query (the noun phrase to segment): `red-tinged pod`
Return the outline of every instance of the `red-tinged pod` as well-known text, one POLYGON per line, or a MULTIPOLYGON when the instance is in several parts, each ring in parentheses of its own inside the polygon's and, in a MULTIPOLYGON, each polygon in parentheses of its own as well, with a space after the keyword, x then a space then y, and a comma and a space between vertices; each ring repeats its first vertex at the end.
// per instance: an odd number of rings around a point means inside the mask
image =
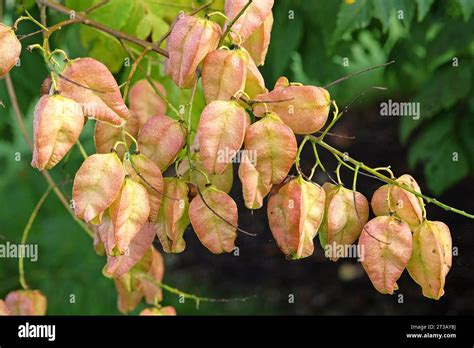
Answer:
POLYGON ((295 136, 291 129, 283 123, 276 113, 270 112, 265 115, 262 119, 248 127, 245 138, 245 150, 255 158, 255 167, 262 176, 263 180, 266 184, 279 184, 286 178, 291 168, 295 161, 297 153, 297 145, 295 136))
MULTIPOLYGON (((94 142, 97 153, 107 153, 119 142, 123 142, 124 134, 122 127, 118 127, 102 122, 96 122, 94 134, 94 142)), ((127 121, 124 127, 124 130, 134 137, 136 138, 138 134, 139 124, 138 119, 135 113, 131 111, 131 117, 127 121)), ((117 146, 116 151, 119 157, 123 158, 126 149, 122 146, 117 146)), ((129 136, 125 136, 125 141, 130 149, 134 141, 129 136)))
POLYGON ((188 196, 189 190, 188 185, 182 180, 174 178, 164 178, 163 197, 155 224, 156 232, 164 251, 168 253, 180 253, 185 249, 186 244, 183 238, 184 231, 189 224, 188 208, 189 206, 188 196))
POLYGON ((364 227, 360 237, 358 245, 361 252, 361 262, 372 283, 376 290, 383 294, 391 294, 398 289, 397 281, 400 277, 408 262, 412 253, 412 234, 409 225, 403 221, 395 217, 389 216, 379 216, 369 221, 364 227))
POLYGON ((285 77, 281 77, 278 81, 273 91, 259 95, 254 99, 269 102, 266 103, 267 109, 263 105, 258 105, 254 108, 254 112, 257 116, 261 116, 268 109, 276 112, 287 125, 297 134, 311 134, 317 132, 323 127, 327 120, 331 103, 330 96, 327 90, 320 87, 291 84, 285 77))
POLYGON ((123 167, 121 161, 115 153, 109 153, 107 154, 95 154, 88 157, 83 163, 76 174, 73 186, 73 195, 74 211, 77 217, 88 223, 99 217, 99 223, 102 214, 115 200, 119 194, 125 178, 123 167))
MULTIPOLYGON (((381 187, 375 191, 372 197, 371 204, 373 211, 376 216, 387 215, 394 213, 401 219, 408 223, 412 227, 418 226, 423 220, 423 201, 412 193, 407 191, 402 188, 395 185, 388 184, 381 187)), ((419 186, 412 176, 406 174, 399 177, 396 181, 401 184, 405 185, 414 191, 421 194, 421 191, 419 186)))
POLYGON ((144 186, 128 178, 127 178, 119 194, 110 207, 109 212, 114 228, 114 235, 116 247, 119 254, 124 254, 128 249, 131 242, 136 235, 147 221, 150 214, 149 196, 147 191, 144 186))
POLYGON ((144 79, 135 83, 130 90, 129 98, 130 110, 135 113, 138 120, 138 129, 141 129, 146 122, 152 117, 159 114, 166 114, 167 105, 166 102, 161 98, 166 96, 166 90, 160 83, 153 81, 155 87, 159 94, 157 94, 155 90, 148 80, 144 79))
POLYGON ((157 307, 147 308, 141 311, 139 315, 142 316, 175 316, 177 315, 176 310, 174 307, 170 306, 167 306, 158 308, 157 307))
POLYGON ((271 12, 265 20, 263 24, 262 23, 242 45, 247 49, 256 65, 260 66, 264 65, 269 46, 270 45, 271 33, 274 21, 273 15, 271 12))
POLYGON ((213 174, 222 174, 229 164, 237 154, 243 143, 246 129, 247 115, 245 110, 235 101, 214 101, 207 105, 204 109, 202 113, 197 132, 199 141, 200 155, 201 162, 206 171, 213 174))
POLYGON ((248 53, 241 49, 227 50, 229 49, 218 49, 208 54, 203 62, 202 71, 202 83, 206 102, 210 103, 216 100, 228 101, 239 91, 244 90, 247 75, 248 53))
POLYGON ((140 131, 137 139, 140 151, 147 157, 153 161, 160 169, 162 173, 175 161, 178 154, 185 144, 186 138, 186 131, 181 123, 165 115, 157 115, 148 120, 147 122, 140 131))
POLYGON ((68 62, 61 75, 58 81, 58 89, 62 96, 73 99, 82 106, 84 115, 91 118, 117 126, 121 126, 130 118, 130 113, 122 98, 118 85, 112 74, 104 64, 92 58, 79 58, 68 62))
POLYGON ((76 142, 81 134, 83 128, 84 122, 83 114, 80 105, 73 100, 59 95, 46 95, 41 98, 36 106, 34 114, 34 144, 33 157, 31 165, 40 170, 48 170, 54 167, 67 153, 76 142))
POLYGON ((320 241, 328 256, 333 261, 337 261, 339 257, 337 251, 341 246, 344 248, 352 244, 358 239, 365 224, 367 223, 369 215, 369 205, 367 200, 361 193, 350 190, 338 185, 334 185, 330 183, 326 183, 322 186, 326 193, 325 215, 319 233, 320 241))
POLYGON ((1 23, 0 24, 0 78, 7 74, 12 68, 16 65, 21 53, 21 44, 12 28, 1 23))
POLYGON ((288 258, 295 259, 305 258, 313 254, 314 250, 313 240, 317 234, 324 216, 325 198, 325 192, 319 185, 306 181, 300 177, 298 177, 289 181, 279 188, 277 192, 270 196, 267 208, 267 214, 270 228, 279 248, 288 258))
MULTIPOLYGON (((271 14, 272 8, 274 4, 274 0, 258 0, 251 3, 245 11, 232 26, 232 30, 240 35, 241 39, 245 41, 260 27, 271 14)), ((249 2, 246 0, 226 0, 225 5, 225 13, 230 19, 234 19, 249 2)), ((237 35, 235 35, 233 40, 237 40, 237 35)))
POLYGON ((3 300, 0 300, 0 316, 7 316, 11 314, 10 311, 3 300))
POLYGON ((169 72, 174 82, 181 88, 190 88, 195 84, 197 77, 196 71, 199 65, 209 52, 213 51, 217 48, 222 31, 218 24, 206 19, 199 18, 194 16, 181 16, 174 25, 168 40, 168 47, 169 57, 166 70, 169 72))
POLYGON ((242 186, 242 191, 245 204, 247 208, 252 210, 261 208, 263 204, 263 200, 271 190, 272 185, 264 181, 262 176, 255 167, 255 160, 245 151, 241 160, 238 173, 242 186))
POLYGON ((250 57, 247 68, 247 73, 245 87, 245 93, 252 99, 261 94, 267 93, 268 91, 265 86, 265 82, 263 77, 261 73, 254 62, 250 57))
POLYGON ((125 161, 125 167, 128 174, 131 179, 145 187, 148 192, 150 209, 149 221, 153 222, 156 220, 163 195, 163 177, 161 171, 157 165, 143 154, 134 154, 129 157, 129 159, 125 161))
POLYGON ((423 296, 438 300, 444 293, 444 288, 446 276, 450 269, 452 264, 452 240, 448 226, 442 222, 425 220, 424 222, 414 229, 413 238, 413 249, 412 254, 407 266, 407 269, 410 275, 422 288, 423 296))
POLYGON ((213 186, 210 186, 202 192, 202 197, 199 195, 192 200, 189 207, 189 217, 192 225, 199 239, 204 246, 214 254, 229 253, 235 249, 235 240, 237 236, 238 212, 236 203, 229 195, 213 186))
POLYGON ((10 315, 21 316, 41 316, 46 314, 47 308, 47 300, 40 290, 17 290, 11 292, 6 296, 5 300, 5 304, 9 311, 10 315))

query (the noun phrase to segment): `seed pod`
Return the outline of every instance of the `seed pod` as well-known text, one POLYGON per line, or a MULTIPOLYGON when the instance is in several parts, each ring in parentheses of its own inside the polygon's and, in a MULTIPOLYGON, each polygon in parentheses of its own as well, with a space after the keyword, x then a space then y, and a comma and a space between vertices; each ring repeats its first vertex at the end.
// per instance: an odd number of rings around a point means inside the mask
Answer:
POLYGON ((0 316, 7 316, 11 314, 8 308, 3 300, 0 300, 0 316))
POLYGON ((189 217, 192 225, 199 239, 204 246, 214 254, 219 254, 225 252, 232 252, 235 247, 235 240, 237 236, 238 212, 236 203, 230 196, 211 185, 202 192, 202 198, 198 194, 191 202, 189 208, 189 217))
MULTIPOLYGON (((311 134, 317 132, 323 127, 327 120, 330 108, 331 102, 329 93, 324 89, 319 87, 298 85, 290 84, 286 77, 281 77, 277 82, 274 90, 268 93, 262 94, 256 97, 255 100, 270 101, 266 104, 268 109, 276 112, 287 125, 297 134, 311 134)), ((254 113, 258 116, 265 112, 265 107, 262 105, 257 105, 254 109, 254 113)))
MULTIPOLYGON (((164 264, 162 255, 152 246, 150 247, 151 253, 151 259, 150 266, 148 270, 148 276, 156 281, 161 282, 163 278, 164 274, 164 264)), ((146 302, 149 304, 153 304, 158 303, 162 301, 162 292, 161 287, 150 281, 144 279, 142 283, 143 290, 145 297, 146 302)))
POLYGON ((118 86, 112 74, 104 64, 92 58, 79 58, 68 62, 61 75, 61 77, 58 81, 58 89, 64 97, 71 98, 82 105, 84 115, 91 118, 117 126, 121 126, 130 118, 130 113, 123 100, 118 86))
MULTIPOLYGON (((359 237, 364 226, 367 223, 369 215, 369 207, 367 199, 360 192, 354 192, 339 185, 334 185, 327 182, 322 186, 326 193, 325 215, 321 226, 319 235, 321 244, 324 249, 327 245, 336 251, 339 245, 343 246, 353 244, 359 237)), ((337 261, 339 257, 334 253, 329 257, 333 261, 337 261)))
POLYGON ((141 311, 139 315, 142 316, 177 316, 176 311, 174 307, 170 306, 167 306, 158 308, 157 307, 147 308, 141 311))
POLYGON ((253 59, 249 58, 248 62, 245 89, 246 94, 252 99, 253 99, 258 95, 268 92, 265 86, 265 82, 263 77, 254 62, 253 59))
POLYGON ((149 220, 153 222, 156 220, 163 193, 163 177, 159 168, 148 158, 142 154, 131 155, 125 163, 125 167, 127 172, 132 180, 142 185, 148 191, 150 210, 149 220))
POLYGON ((78 139, 83 128, 84 122, 83 114, 80 105, 73 100, 56 95, 44 96, 43 95, 36 106, 34 114, 34 146, 33 157, 31 165, 40 170, 53 168, 68 152, 78 139))
POLYGON ((195 83, 197 78, 196 71, 198 66, 208 53, 214 51, 217 47, 222 31, 218 24, 210 21, 193 16, 181 16, 174 25, 168 40, 168 50, 169 54, 168 69, 174 82, 181 88, 191 88, 195 83))
POLYGON ((124 173, 121 161, 115 153, 107 154, 95 154, 88 157, 83 163, 76 174, 73 186, 73 194, 74 210, 77 217, 88 223, 99 216, 99 223, 101 219, 100 216, 115 200, 119 194, 124 180, 124 173))
MULTIPOLYGON (((101 122, 96 122, 94 136, 94 141, 97 153, 108 153, 115 146, 118 141, 123 141, 123 131, 122 127, 113 126, 107 123, 101 122)), ((139 124, 138 118, 134 112, 131 112, 131 117, 127 121, 124 127, 125 131, 131 135, 136 138, 138 134, 139 124)), ((119 157, 122 158, 125 152, 124 146, 119 146, 115 149, 119 157)), ((131 147, 133 140, 129 137, 125 135, 125 141, 128 147, 131 147)))
POLYGON ((227 50, 229 49, 218 49, 208 54, 203 62, 202 71, 202 82, 205 98, 207 103, 217 100, 222 100, 227 101, 239 91, 244 89, 247 74, 248 54, 241 49, 227 50))
POLYGON ((155 230, 153 224, 147 221, 131 241, 126 254, 121 255, 114 252, 115 242, 114 227, 109 217, 104 217, 102 224, 98 226, 99 234, 107 250, 107 263, 102 272, 109 277, 121 277, 137 263, 145 254, 149 250, 155 236, 155 230))
POLYGON ((45 315, 47 308, 47 300, 45 296, 38 290, 16 290, 8 294, 5 299, 5 304, 9 311, 11 315, 21 316, 38 315, 45 315))
POLYGON ((270 13, 263 23, 257 28, 247 40, 243 43, 243 47, 247 49, 256 65, 259 66, 264 65, 265 60, 268 50, 270 42, 271 37, 271 33, 274 21, 273 15, 270 11, 270 13))
MULTIPOLYGON (((399 217, 411 226, 418 226, 423 220, 423 215, 422 211, 423 201, 413 194, 397 186, 388 184, 381 187, 375 191, 372 197, 371 204, 375 216, 388 215, 393 212, 399 217)), ((398 178, 396 181, 409 187, 416 192, 421 193, 420 188, 414 179, 414 178, 406 174, 398 178)))
MULTIPOLYGON (((167 105, 165 101, 157 94, 148 80, 142 79, 134 84, 130 91, 129 98, 130 110, 136 114, 138 121, 138 129, 141 129, 146 122, 152 117, 158 114, 166 114, 167 105)), ((166 90, 159 82, 154 81, 155 88, 160 92, 161 96, 166 97, 166 90)))
POLYGON ((412 236, 410 228, 408 224, 401 220, 391 216, 378 216, 367 223, 364 228, 359 239, 359 246, 363 256, 361 260, 362 264, 372 283, 376 290, 383 294, 393 294, 394 290, 398 289, 397 281, 400 277, 410 258, 412 251, 412 236))
POLYGON ((207 183, 205 178, 200 171, 204 171, 207 175, 211 184, 212 184, 217 188, 222 191, 229 193, 232 187, 233 181, 233 164, 228 165, 222 174, 211 174, 206 171, 201 162, 199 154, 196 154, 193 163, 196 168, 196 171, 193 176, 191 181, 189 170, 189 163, 187 159, 182 160, 179 164, 178 169, 178 173, 182 180, 190 182, 195 186, 198 186, 201 190, 205 189, 207 183))
POLYGON ((52 81, 50 76, 47 76, 42 83, 40 89, 40 96, 49 95, 51 90, 52 85, 52 81))
POLYGON ((279 184, 286 178, 296 158, 297 152, 297 145, 295 136, 290 128, 284 124, 276 113, 270 112, 265 115, 262 119, 248 127, 245 137, 245 149, 250 153, 254 152, 256 155, 256 162, 255 166, 257 170, 262 176, 264 183, 269 184, 279 184))
POLYGON ((197 132, 199 141, 200 153, 200 158, 203 166, 207 172, 214 174, 222 174, 228 165, 237 154, 237 152, 242 146, 245 137, 247 115, 244 109, 235 101, 214 101, 207 105, 204 109, 202 113, 197 132))
POLYGON ((121 255, 126 252, 132 240, 146 222, 150 214, 149 196, 147 190, 140 184, 128 178, 127 177, 120 193, 109 209, 111 220, 114 226, 114 235, 117 249, 121 255))
POLYGON ((241 161, 238 172, 242 185, 242 189, 245 205, 249 209, 258 209, 262 207, 265 196, 270 192, 272 185, 264 182, 262 175, 258 171, 255 167, 253 162, 248 153, 245 150, 241 161))
POLYGON ((181 253, 185 248, 186 244, 183 238, 184 231, 189 224, 188 209, 189 205, 188 198, 189 187, 184 181, 174 178, 164 178, 163 196, 155 226, 157 235, 165 252, 170 253, 181 253))
POLYGON ((137 141, 141 152, 155 163, 160 169, 162 173, 175 161, 178 154, 185 144, 186 136, 186 131, 180 122, 176 121, 165 115, 159 115, 150 118, 139 132, 137 141))
POLYGON ((317 233, 324 216, 325 192, 319 185, 305 181, 300 176, 289 181, 279 188, 277 192, 270 196, 267 208, 267 213, 270 229, 280 249, 288 258, 297 259, 307 257, 313 254, 314 250, 313 240, 317 233))
MULTIPOLYGON (((239 17, 232 27, 232 31, 239 33, 243 41, 246 41, 265 21, 271 13, 274 4, 274 0, 261 0, 257 1, 253 1, 245 11, 241 17, 239 17)), ((248 0, 226 0, 225 5, 225 13, 230 19, 234 19, 247 4, 248 0)))
POLYGON ((15 65, 20 56, 21 52, 21 44, 12 28, 1 23, 0 24, 0 78, 7 74, 15 65))
POLYGON ((452 263, 452 242, 450 232, 448 226, 441 222, 424 220, 424 222, 414 229, 413 238, 413 249, 412 254, 407 266, 407 269, 411 277, 422 287, 423 295, 426 297, 438 300, 444 293, 445 278, 451 267, 452 263))

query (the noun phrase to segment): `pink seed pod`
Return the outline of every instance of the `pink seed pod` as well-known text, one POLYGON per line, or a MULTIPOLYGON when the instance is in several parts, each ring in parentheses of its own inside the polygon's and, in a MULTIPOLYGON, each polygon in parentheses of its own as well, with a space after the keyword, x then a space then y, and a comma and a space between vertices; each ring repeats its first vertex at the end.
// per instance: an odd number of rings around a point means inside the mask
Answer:
POLYGON ((91 118, 117 126, 121 126, 130 118, 130 113, 122 98, 118 85, 112 74, 104 64, 92 58, 79 58, 68 62, 65 67, 58 81, 58 89, 63 97, 67 97, 74 100, 82 105, 84 115, 91 118))
POLYGON ((252 99, 261 94, 267 93, 268 91, 265 86, 265 82, 263 77, 252 58, 248 59, 247 73, 245 85, 245 93, 252 99))
MULTIPOLYGON (((138 120, 138 129, 141 129, 146 122, 152 117, 158 114, 166 114, 167 105, 165 101, 157 94, 148 80, 142 79, 135 83, 130 90, 129 99, 130 109, 136 116, 138 120)), ((155 87, 160 93, 162 96, 166 97, 166 91, 162 84, 155 81, 153 83, 155 87)))
MULTIPOLYGON (((323 127, 327 120, 331 103, 330 96, 327 90, 320 87, 291 84, 285 77, 281 77, 277 82, 273 91, 257 96, 255 100, 267 101, 266 105, 268 109, 274 111, 281 117, 282 121, 290 127, 296 134, 311 134, 317 132, 323 127)), ((263 115, 266 109, 264 105, 260 104, 254 108, 254 113, 258 116, 263 115)))
POLYGON ((403 221, 395 217, 389 216, 379 216, 366 223, 359 239, 359 248, 362 254, 361 259, 362 264, 372 283, 376 290, 383 294, 391 294, 398 289, 397 281, 400 277, 408 262, 412 253, 412 235, 409 225, 403 221))
MULTIPOLYGON (((319 233, 320 241, 323 248, 329 247, 336 250, 338 246, 344 247, 352 244, 358 239, 365 224, 367 223, 369 215, 369 205, 367 199, 360 192, 354 192, 339 185, 334 185, 328 182, 322 186, 326 193, 325 215, 319 233)), ((331 253, 330 258, 333 261, 337 261, 339 257, 336 253, 331 253)))
POLYGON ((189 217, 192 225, 199 239, 204 246, 214 254, 227 253, 232 252, 235 248, 235 240, 237 236, 238 213, 237 206, 233 199, 227 194, 219 190, 215 187, 211 185, 202 192, 202 197, 199 195, 192 200, 189 207, 189 217))
POLYGON ((238 91, 244 90, 247 73, 248 53, 241 49, 227 50, 229 49, 218 49, 208 54, 203 62, 202 71, 202 82, 205 98, 207 103, 217 100, 229 101, 238 91))
MULTIPOLYGON (((102 122, 96 122, 94 133, 94 142, 97 153, 108 153, 119 141, 123 141, 123 131, 122 127, 118 127, 102 122)), ((124 130, 134 137, 137 137, 139 129, 139 121, 137 115, 133 112, 131 112, 131 116, 124 125, 124 130)), ((126 149, 122 146, 117 146, 116 151, 119 157, 123 158, 126 149)), ((133 143, 132 139, 126 135, 125 140, 129 149, 133 143)))
MULTIPOLYGON (((423 201, 412 193, 409 192, 398 186, 388 184, 381 187, 375 191, 372 197, 371 204, 373 211, 376 216, 387 215, 394 213, 401 219, 408 223, 411 227, 418 226, 423 220, 423 201)), ((406 174, 399 177, 396 181, 404 185, 421 194, 421 191, 419 186, 412 176, 406 174)))
POLYGON ((239 168, 238 174, 242 184, 242 190, 245 206, 249 209, 255 210, 261 208, 263 204, 263 200, 271 190, 272 184, 264 182, 263 176, 258 171, 255 166, 255 165, 246 150, 244 153, 239 168))
POLYGON ((181 123, 165 115, 158 115, 149 119, 140 131, 137 139, 140 151, 147 157, 153 161, 160 169, 162 173, 175 161, 178 154, 185 144, 186 138, 186 131, 181 123))
POLYGON ((419 226, 414 229, 413 238, 413 249, 412 254, 407 266, 407 269, 411 277, 422 287, 423 295, 426 297, 438 300, 444 293, 445 278, 451 267, 452 263, 452 242, 450 232, 448 226, 442 222, 425 220, 419 226))
POLYGON ((261 24, 243 44, 243 48, 244 46, 250 54, 256 65, 259 66, 265 65, 264 64, 270 43, 271 37, 271 33, 274 21, 273 15, 271 12, 265 20, 263 24, 261 24))
MULTIPOLYGON (((253 1, 245 11, 241 17, 239 17, 232 27, 233 31, 239 34, 243 42, 245 42, 265 21, 271 14, 272 8, 274 4, 274 0, 259 0, 257 1, 253 1)), ((234 19, 249 2, 246 0, 226 0, 225 5, 225 15, 231 19, 234 19)))
POLYGON ((317 234, 324 216, 325 198, 325 192, 319 185, 305 181, 300 176, 289 181, 277 190, 275 194, 271 195, 268 202, 267 213, 270 229, 280 249, 288 258, 295 259, 305 258, 313 254, 314 250, 313 240, 317 234))
POLYGON ((265 184, 279 184, 286 178, 291 168, 295 161, 297 153, 297 145, 295 136, 291 129, 283 123, 277 114, 273 112, 269 112, 260 120, 248 127, 245 138, 245 150, 250 153, 255 153, 255 167, 262 177, 265 184))
POLYGON ((244 108, 239 105, 236 101, 213 101, 204 108, 199 123, 197 132, 200 151, 200 159, 202 164, 206 171, 212 174, 222 174, 237 154, 243 143, 247 125, 247 120, 248 116, 244 108))
POLYGON ((11 292, 6 296, 5 300, 5 304, 9 311, 10 315, 21 316, 29 316, 33 315, 37 316, 46 314, 47 306, 47 300, 40 290, 17 290, 11 292))
POLYGON ((67 153, 77 141, 82 131, 84 124, 84 119, 81 106, 73 100, 59 95, 46 95, 41 97, 35 109, 34 116, 34 144, 33 157, 31 165, 40 170, 48 170, 54 167, 67 153))
POLYGON ((196 71, 199 65, 209 52, 213 51, 217 48, 222 31, 218 24, 210 21, 193 16, 181 16, 174 25, 168 40, 168 47, 169 57, 166 70, 169 72, 174 82, 181 88, 191 88, 195 83, 197 78, 196 71))
POLYGON ((166 307, 161 307, 159 308, 155 307, 143 309, 140 313, 139 315, 142 316, 175 316, 177 315, 176 310, 174 307, 170 306, 164 306, 166 307))
POLYGON ((0 24, 0 78, 7 74, 16 64, 20 56, 22 47, 21 44, 12 28, 1 23, 0 24))

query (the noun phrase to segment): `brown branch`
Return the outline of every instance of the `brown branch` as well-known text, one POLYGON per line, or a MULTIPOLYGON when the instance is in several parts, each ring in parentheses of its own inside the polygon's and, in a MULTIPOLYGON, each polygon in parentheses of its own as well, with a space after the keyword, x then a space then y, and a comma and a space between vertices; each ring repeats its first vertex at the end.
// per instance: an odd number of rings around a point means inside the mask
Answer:
POLYGON ((111 35, 118 39, 121 39, 135 44, 140 46, 144 48, 148 48, 153 51, 165 57, 168 57, 168 52, 156 46, 151 42, 139 39, 135 37, 124 33, 106 26, 100 23, 88 18, 84 13, 72 11, 73 10, 51 0, 37 0, 39 4, 43 5, 65 15, 70 16, 74 12, 75 12, 75 22, 86 25, 111 35))

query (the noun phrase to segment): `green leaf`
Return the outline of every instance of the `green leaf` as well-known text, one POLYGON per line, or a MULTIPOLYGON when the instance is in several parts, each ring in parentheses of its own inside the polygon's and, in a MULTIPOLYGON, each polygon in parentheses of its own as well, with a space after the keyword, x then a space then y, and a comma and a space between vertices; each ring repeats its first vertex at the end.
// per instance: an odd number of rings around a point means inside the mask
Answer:
POLYGON ((467 21, 468 21, 472 13, 473 7, 474 9, 474 2, 471 0, 458 0, 461 6, 462 11, 464 16, 464 20, 467 21))
POLYGON ((457 102, 467 96, 470 91, 471 77, 470 70, 468 66, 456 67, 449 66, 436 73, 436 84, 430 78, 425 85, 420 90, 420 94, 411 101, 420 103, 420 118, 416 120, 406 117, 401 120, 400 136, 402 144, 406 142, 411 133, 423 122, 431 118, 442 110, 446 110, 450 108, 457 102))
POLYGON ((392 3, 391 5, 389 1, 383 0, 372 0, 373 7, 374 17, 379 19, 382 24, 383 29, 384 27, 384 32, 388 29, 389 25, 390 17, 393 8, 392 3))
POLYGON ((417 8, 417 18, 418 22, 421 22, 424 18, 430 9, 434 1, 435 0, 416 0, 417 8))
POLYGON ((368 4, 367 0, 362 0, 349 4, 344 2, 340 5, 340 9, 337 18, 336 29, 333 34, 334 43, 341 39, 345 35, 351 33, 352 31, 366 27, 370 23, 371 17, 371 8, 368 4))

